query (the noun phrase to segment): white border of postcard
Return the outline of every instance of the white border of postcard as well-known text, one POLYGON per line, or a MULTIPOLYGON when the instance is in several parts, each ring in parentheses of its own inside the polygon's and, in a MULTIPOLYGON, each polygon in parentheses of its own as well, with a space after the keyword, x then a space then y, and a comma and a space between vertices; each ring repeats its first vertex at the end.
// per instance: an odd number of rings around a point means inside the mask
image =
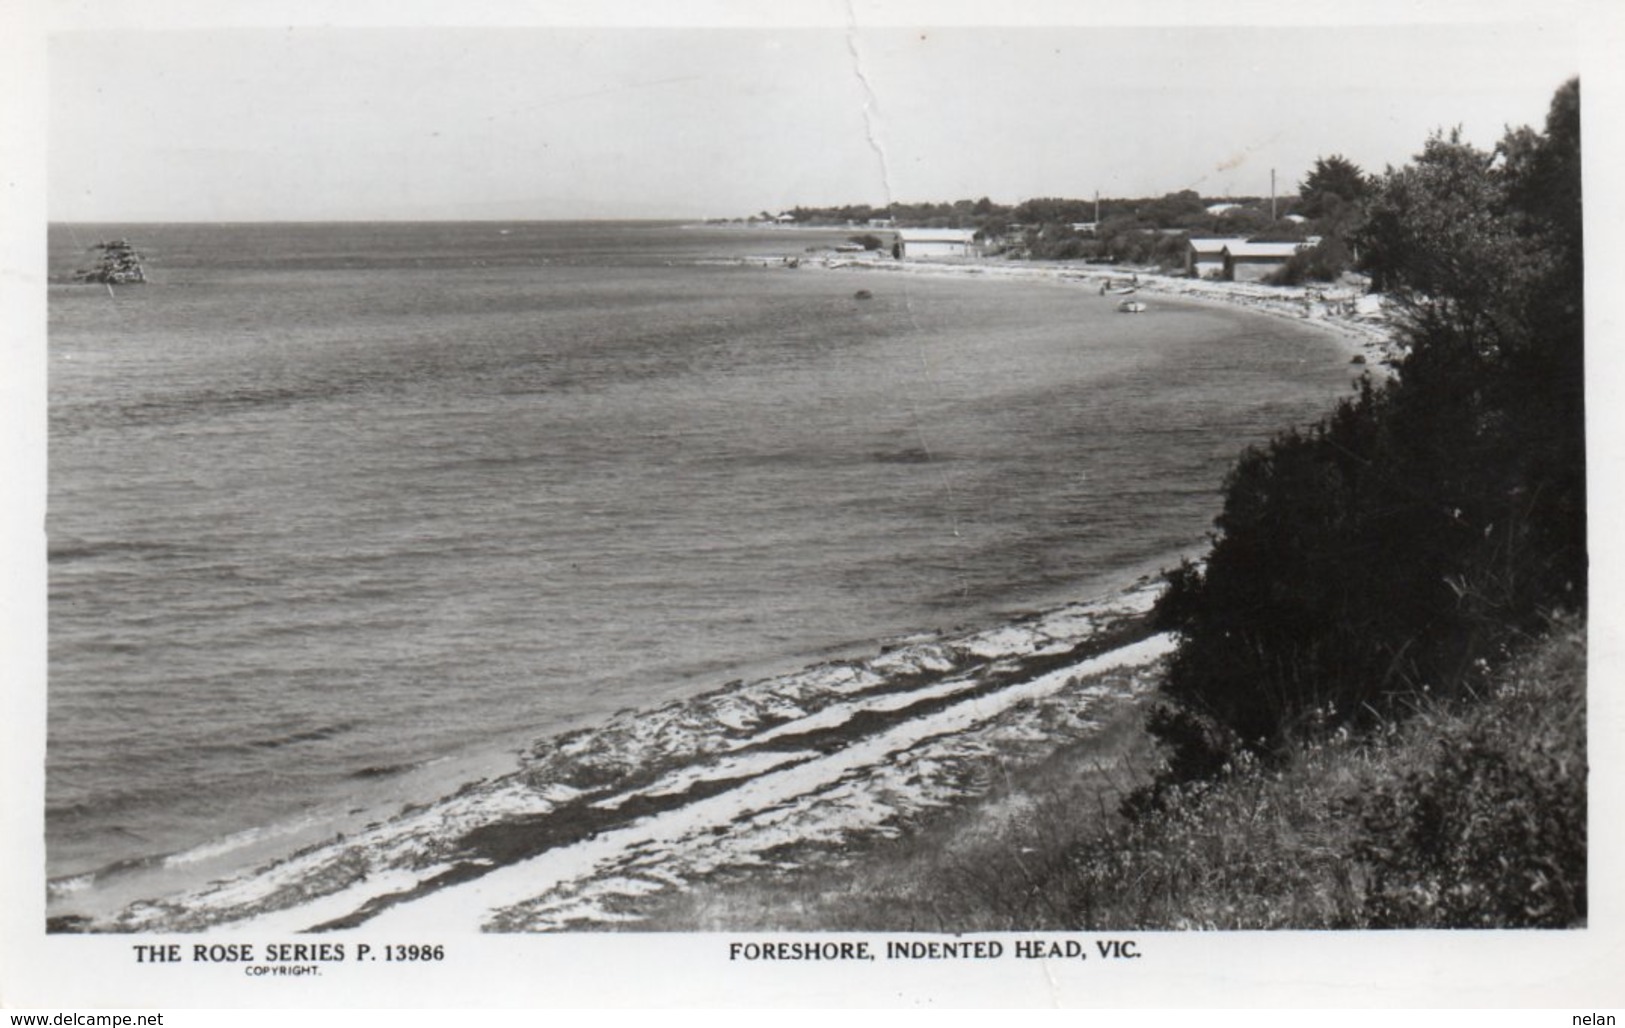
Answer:
MULTIPOLYGON (((11 1007, 99 1008, 224 1007, 752 1006, 1403 1007, 1573 1007, 1578 1013, 1625 1003, 1625 952, 1619 868, 1625 868, 1617 810, 1622 732, 1619 538, 1611 534, 1621 480, 1611 399, 1622 394, 1621 318, 1611 287, 1622 281, 1620 264, 1619 55, 1625 52, 1625 19, 1607 2, 1335 3, 926 3, 922 0, 762 3, 685 3, 317 2, 26 0, 0 10, 3 152, 0 168, 0 298, 6 319, 0 397, 5 489, 0 627, 5 685, 0 735, 5 795, 0 890, 0 1004, 11 1007), (1252 25, 1313 22, 1394 25, 1496 19, 1582 25, 1589 239, 1593 604, 1591 621, 1591 918, 1588 928, 1554 932, 1232 933, 1079 933, 1089 943, 1132 938, 1137 960, 748 963, 730 959, 730 943, 753 937, 615 934, 391 940, 445 945, 449 959, 432 967, 340 964, 306 980, 250 981, 238 969, 198 963, 136 963, 133 944, 174 940, 189 950, 198 940, 43 934, 44 610, 44 38, 75 27, 135 32, 158 27, 575 24, 579 25, 1182 24, 1252 25)), ((224 932, 205 941, 238 942, 224 932)))

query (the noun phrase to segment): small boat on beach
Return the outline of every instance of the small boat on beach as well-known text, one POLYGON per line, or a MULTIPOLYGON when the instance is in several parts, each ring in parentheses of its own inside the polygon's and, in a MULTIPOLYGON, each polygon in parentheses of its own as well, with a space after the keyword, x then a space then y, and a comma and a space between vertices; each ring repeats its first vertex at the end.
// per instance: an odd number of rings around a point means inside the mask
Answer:
POLYGON ((1141 313, 1146 311, 1147 307, 1145 303, 1137 299, 1125 299, 1118 304, 1117 309, 1119 313, 1141 313))

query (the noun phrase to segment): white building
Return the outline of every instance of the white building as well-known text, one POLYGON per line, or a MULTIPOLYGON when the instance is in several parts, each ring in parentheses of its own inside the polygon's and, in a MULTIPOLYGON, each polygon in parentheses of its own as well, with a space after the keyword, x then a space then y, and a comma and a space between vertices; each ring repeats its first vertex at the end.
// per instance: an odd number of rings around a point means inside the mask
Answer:
POLYGON ((1197 278, 1218 278, 1223 276, 1225 269, 1224 251, 1227 246, 1246 243, 1245 237, 1222 237, 1220 238, 1191 238, 1186 251, 1185 270, 1187 276, 1197 278))
POLYGON ((1251 282, 1260 281, 1278 269, 1308 244, 1293 242, 1241 242, 1226 245, 1223 252, 1223 277, 1230 281, 1251 282))
POLYGON ((899 256, 910 259, 975 256, 978 251, 974 238, 974 229, 947 229, 905 228, 898 230, 900 250, 899 256))

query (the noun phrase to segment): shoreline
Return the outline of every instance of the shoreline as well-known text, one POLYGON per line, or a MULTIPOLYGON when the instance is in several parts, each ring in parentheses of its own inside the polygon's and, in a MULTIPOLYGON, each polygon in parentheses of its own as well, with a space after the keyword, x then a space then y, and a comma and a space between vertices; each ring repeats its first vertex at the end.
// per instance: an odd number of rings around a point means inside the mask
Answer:
POLYGON ((880 644, 873 656, 825 661, 786 674, 727 685, 649 710, 624 710, 601 723, 534 742, 508 774, 448 784, 440 800, 404 806, 397 814, 175 895, 131 903, 109 916, 58 915, 47 926, 53 932, 325 931, 358 927, 463 924, 468 930, 529 931, 635 926, 639 900, 719 875, 772 865, 778 854, 894 833, 905 823, 978 793, 971 759, 1023 743, 1048 747, 1086 739, 1113 712, 1149 693, 1172 642, 1145 623, 1162 583, 1148 575, 1108 595, 1026 614, 971 632, 916 634, 880 644))
POLYGON ((1381 371, 1402 354, 1382 296, 1364 293, 1347 285, 1283 286, 1189 278, 1139 266, 1017 260, 986 257, 900 260, 863 254, 842 254, 831 251, 814 254, 713 259, 706 263, 826 271, 849 271, 936 277, 975 277, 990 281, 1018 281, 1081 285, 1093 288, 1131 285, 1135 291, 1181 302, 1223 305, 1287 320, 1333 334, 1346 344, 1351 356, 1358 356, 1381 371))
POLYGON ((889 636, 855 638, 743 662, 718 663, 712 670, 681 675, 688 688, 674 697, 616 711, 567 718, 554 725, 508 729, 500 745, 466 746, 358 781, 358 790, 342 803, 321 805, 285 819, 250 826, 184 846, 46 876, 48 922, 75 931, 76 925, 98 924, 149 898, 188 895, 210 884, 262 870, 296 852, 307 851, 391 818, 400 810, 430 808, 466 785, 510 777, 526 752, 550 740, 586 733, 610 720, 680 704, 743 685, 788 678, 820 667, 864 661, 877 651, 911 639, 948 638, 1030 620, 1088 598, 1114 597, 1149 581, 1160 581, 1163 572, 1185 560, 1200 560, 1206 546, 1195 544, 1086 575, 1069 586, 1053 587, 972 617, 961 614, 899 628, 889 636))
MULTIPOLYGON (((61 914, 49 920, 51 931, 132 932, 248 927, 295 931, 349 928, 379 920, 412 922, 437 906, 472 928, 528 932, 637 922, 628 911, 642 897, 741 868, 772 866, 772 855, 895 830, 896 824, 975 795, 965 773, 967 752, 995 750, 1032 732, 1032 722, 1005 721, 1001 699, 1028 704, 1051 748, 1088 737, 1090 725, 1057 722, 1056 706, 1134 703, 1155 685, 1152 669, 1172 645, 1165 639, 1137 651, 1152 636, 1143 619, 1160 588, 1158 571, 1195 552, 1192 548, 1079 584, 1063 595, 1103 597, 993 615, 993 627, 921 632, 883 643, 854 641, 842 650, 880 656, 835 657, 715 688, 662 706, 630 710, 526 744, 516 770, 511 747, 502 770, 475 779, 438 777, 426 801, 313 841, 286 855, 256 851, 253 863, 155 899, 114 905, 111 913, 61 914), (952 728, 939 720, 960 700, 973 706, 952 728), (499 880, 511 901, 496 908, 482 899, 499 880), (723 838, 736 842, 733 864, 716 856, 723 838), (912 769, 907 789, 894 780, 902 761, 912 769), (755 794, 754 809, 727 806, 755 794), (870 759, 843 763, 867 748, 870 759)), ((1094 285, 1129 273, 1126 269, 1017 263, 864 261, 835 257, 801 267, 1094 285)), ((1257 308, 1240 293, 1137 271, 1140 289, 1176 300, 1257 308)), ((1333 324, 1294 316, 1293 320, 1349 336, 1333 324)), ((782 258, 717 260, 724 264, 780 263, 782 258)))

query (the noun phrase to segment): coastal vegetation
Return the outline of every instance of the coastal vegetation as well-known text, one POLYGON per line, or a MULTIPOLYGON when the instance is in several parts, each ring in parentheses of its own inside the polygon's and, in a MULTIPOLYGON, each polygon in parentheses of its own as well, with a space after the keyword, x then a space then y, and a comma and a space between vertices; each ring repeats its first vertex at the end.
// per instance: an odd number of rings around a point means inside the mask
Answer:
POLYGON ((1084 746, 1065 747, 1035 766, 999 766, 993 792, 916 831, 854 847, 835 858, 744 880, 709 881, 649 905, 633 929, 860 931, 1200 930, 1559 927, 1583 924, 1586 909, 1585 752, 1585 624, 1566 618, 1492 674, 1477 697, 1422 695, 1375 731, 1326 730, 1304 738, 1288 762, 1240 756, 1212 778, 1169 788, 1154 813, 1116 804, 1150 776, 1158 758, 1130 709, 1084 746))
MULTIPOLYGON (((1158 782, 1136 798, 1150 810, 1177 812, 1189 784, 1221 778, 1240 761, 1289 766, 1331 732, 1385 732, 1423 701, 1461 702, 1506 688, 1500 676, 1509 659, 1585 608, 1587 581, 1583 384, 1583 295, 1578 82, 1569 82, 1554 97, 1544 132, 1516 129, 1492 151, 1478 151, 1454 132, 1435 134, 1413 161, 1376 179, 1355 239, 1364 244, 1363 262, 1396 304, 1406 356, 1388 382, 1361 381, 1358 391, 1317 424, 1246 452, 1231 472, 1208 558, 1176 569, 1156 613, 1159 624, 1182 640, 1148 725, 1170 754, 1158 782)), ((1366 814, 1385 829, 1360 845, 1377 856, 1420 832, 1430 855, 1464 840, 1449 829, 1452 806, 1470 807, 1469 828, 1499 823, 1512 799, 1503 754, 1488 754, 1472 733, 1441 751, 1433 768, 1387 786, 1384 812, 1366 814)), ((1558 846, 1544 884, 1578 900, 1548 923, 1569 923, 1584 915, 1584 739, 1572 734, 1560 741, 1525 739, 1553 760, 1529 774, 1532 793, 1567 792, 1567 802, 1531 800, 1524 812, 1564 822, 1526 838, 1500 840, 1456 854, 1457 890, 1490 889, 1507 865, 1558 846)), ((1509 924, 1530 921, 1485 895, 1483 906, 1465 902, 1457 917, 1509 924)), ((1393 923, 1414 923, 1425 912, 1395 899, 1385 909, 1393 923)), ((1516 739, 1520 722, 1509 719, 1501 731, 1516 739)))
POLYGON ((1320 423, 1245 452, 1230 474, 1209 555, 1174 572, 1158 612, 1160 624, 1182 638, 1152 730, 1174 746, 1174 778, 1186 779, 1214 772, 1243 749, 1266 757, 1291 744, 1309 724, 1368 726, 1426 689, 1462 695, 1481 687, 1485 673, 1562 611, 1583 609, 1586 593, 1582 254, 1579 212, 1578 84, 1558 93, 1544 134, 1515 131, 1493 152, 1478 151, 1453 134, 1434 136, 1413 162, 1380 178, 1358 237, 1366 242, 1365 266, 1382 280, 1399 314, 1406 354, 1395 376, 1380 384, 1369 378, 1320 423))

